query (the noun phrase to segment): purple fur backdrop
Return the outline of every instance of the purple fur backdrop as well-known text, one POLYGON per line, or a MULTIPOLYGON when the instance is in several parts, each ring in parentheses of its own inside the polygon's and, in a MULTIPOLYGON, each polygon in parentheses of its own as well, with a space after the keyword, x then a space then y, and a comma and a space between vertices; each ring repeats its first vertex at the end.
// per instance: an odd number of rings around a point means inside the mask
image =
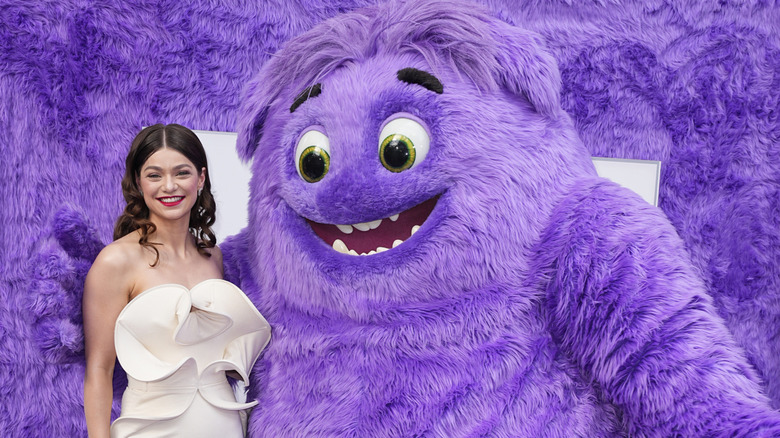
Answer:
MULTIPOLYGON (((236 131, 243 88, 284 43, 327 18, 373 1, 340 1, 88 1, 26 2, 0 0, 0 149, 2 156, 0 258, 0 437, 85 437, 82 401, 83 343, 80 322, 80 282, 102 243, 108 241, 122 202, 119 185, 130 140, 143 125, 177 122, 198 130, 236 131)), ((640 2, 483 0, 483 4, 499 19, 540 34, 560 68, 561 103, 592 156, 662 160, 660 207, 681 239, 677 239, 656 210, 637 206, 643 215, 640 229, 621 228, 604 217, 614 186, 595 183, 578 188, 563 206, 538 205, 561 229, 614 228, 618 237, 593 242, 555 233, 555 228, 537 226, 539 241, 524 248, 574 266, 602 245, 617 245, 621 237, 658 233, 669 248, 689 253, 692 262, 660 252, 644 262, 697 279, 682 285, 689 304, 671 303, 693 314, 708 314, 713 304, 747 357, 747 362, 726 360, 734 380, 711 381, 705 371, 723 365, 690 359, 705 372, 696 376, 677 374, 679 369, 663 370, 669 378, 685 380, 685 387, 718 386, 753 410, 756 382, 777 409, 780 403, 780 92, 780 6, 772 2, 640 2), (595 206, 581 200, 604 196, 603 206, 595 206), (574 250, 556 255, 563 246, 574 250)), ((521 352, 530 381, 556 380, 550 388, 580 401, 577 424, 559 425, 553 415, 537 420, 581 433, 625 431, 612 407, 570 375, 568 366, 584 366, 554 359, 545 328, 530 323, 517 329, 537 336, 534 353, 521 352), (595 425, 587 420, 600 415, 615 422, 595 425), (554 363, 554 376, 541 374, 554 363)), ((425 308, 407 307, 402 315, 387 311, 386 320, 409 316, 420 326, 453 323, 490 325, 487 334, 502 324, 518 324, 516 312, 539 312, 525 296, 506 294, 501 285, 479 290, 487 294, 470 321, 453 312, 436 313, 442 321, 429 321, 425 308)), ((442 409, 475 409, 487 419, 493 414, 472 398, 466 374, 445 375, 463 395, 442 409)), ((716 358, 739 350, 717 324, 708 320, 684 333, 692 339, 706 331, 723 341, 709 352, 716 358)), ((519 289, 563 290, 584 281, 606 282, 597 268, 593 278, 532 278, 539 283, 516 285, 519 289)), ((348 357, 335 330, 351 333, 357 326, 315 327, 327 334, 321 346, 303 346, 321 352, 331 348, 335 359, 348 357)), ((288 336, 305 325, 299 320, 280 332, 270 359, 283 361, 295 347, 288 336)), ((508 342, 453 364, 464 368, 479 360, 483 366, 517 344, 508 342)), ((296 385, 318 385, 318 371, 294 363, 282 373, 301 379, 296 385)), ((618 374, 585 376, 604 383, 604 394, 626 399, 618 374)), ((289 302, 253 296, 273 325, 274 312, 289 311, 289 302)), ((549 328, 557 342, 567 346, 579 336, 562 323, 549 328)), ((267 288, 247 273, 255 259, 231 260, 243 268, 233 274, 249 284, 267 288)), ((411 399, 387 407, 386 418, 399 424, 411 399)), ((411 390, 403 384, 377 375, 373 383, 391 391, 411 390)), ((248 254, 249 239, 244 234, 231 243, 237 254, 248 254)), ((347 382, 322 382, 321 390, 352 391, 347 382)), ((589 317, 564 306, 550 310, 575 320, 589 317)), ((659 412, 673 419, 683 414, 659 401, 659 412)), ((511 395, 497 390, 484 396, 506 404, 511 395)), ((378 362, 397 360, 378 350, 365 353, 378 362)), ((269 397, 281 397, 279 389, 257 382, 269 397)), ((527 270, 541 273, 548 259, 540 258, 527 270)), ((515 260, 516 255, 506 250, 490 260, 515 260)), ((408 372, 415 377, 431 372, 409 364, 408 372)), ((449 302, 452 310, 474 297, 468 295, 449 302)), ((545 88, 531 98, 544 108, 545 88)), ((514 405, 544 400, 539 393, 514 405)), ((395 340, 414 344, 413 332, 395 340)), ((691 353, 682 346, 673 345, 682 358, 691 353)), ((592 356, 607 347, 594 341, 592 356)), ((262 426, 254 417, 251 430, 260 431, 262 426)), ((526 436, 539 436, 539 430, 525 429, 526 436)), ((626 271, 639 268, 622 259, 626 271)), ((301 286, 290 285, 290 300, 301 286)), ((453 281, 482 281, 478 276, 453 281)), ((364 336, 388 336, 378 330, 364 336)), ((641 418, 648 426, 658 419, 641 418)))

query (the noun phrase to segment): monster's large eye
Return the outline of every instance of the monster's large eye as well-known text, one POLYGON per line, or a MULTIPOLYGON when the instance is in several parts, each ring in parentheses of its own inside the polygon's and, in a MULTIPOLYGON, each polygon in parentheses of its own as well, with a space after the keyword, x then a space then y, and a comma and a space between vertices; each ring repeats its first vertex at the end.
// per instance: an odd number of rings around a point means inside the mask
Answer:
POLYGON ((400 172, 410 168, 422 162, 427 154, 430 146, 430 137, 426 129, 420 122, 409 117, 402 116, 393 119, 384 126, 380 133, 379 154, 380 160, 384 167, 393 172, 400 172))
POLYGON ((295 158, 296 169, 301 177, 308 182, 313 183, 321 180, 327 174, 330 164, 330 157, 329 140, 327 136, 318 130, 310 129, 303 134, 297 144, 295 158))

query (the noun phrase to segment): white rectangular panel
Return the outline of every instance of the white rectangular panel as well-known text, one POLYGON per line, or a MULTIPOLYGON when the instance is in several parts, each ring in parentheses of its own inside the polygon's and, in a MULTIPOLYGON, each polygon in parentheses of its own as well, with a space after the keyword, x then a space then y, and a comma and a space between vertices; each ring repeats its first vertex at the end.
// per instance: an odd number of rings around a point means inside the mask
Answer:
POLYGON ((613 158, 593 157, 592 160, 597 172, 599 175, 633 191, 638 194, 650 204, 657 206, 660 182, 660 175, 661 161, 621 159, 613 158))
POLYGON ((249 183, 251 176, 250 167, 242 163, 238 157, 236 146, 237 134, 230 132, 204 131, 194 130, 195 134, 200 138, 207 155, 211 187, 217 206, 215 224, 212 228, 219 244, 228 236, 236 234, 247 225, 247 208, 249 200, 249 183))

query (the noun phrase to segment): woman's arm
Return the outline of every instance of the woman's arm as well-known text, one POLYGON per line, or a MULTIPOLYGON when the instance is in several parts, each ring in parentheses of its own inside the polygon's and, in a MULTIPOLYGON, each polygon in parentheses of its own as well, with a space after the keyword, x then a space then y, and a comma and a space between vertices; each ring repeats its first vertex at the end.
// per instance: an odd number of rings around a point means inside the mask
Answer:
POLYGON ((83 300, 83 310, 85 341, 86 365, 84 384, 84 406, 89 438, 108 438, 113 394, 112 380, 116 355, 114 343, 114 325, 119 314, 128 302, 132 285, 128 280, 130 276, 128 258, 117 244, 108 246, 99 254, 86 278, 83 300))

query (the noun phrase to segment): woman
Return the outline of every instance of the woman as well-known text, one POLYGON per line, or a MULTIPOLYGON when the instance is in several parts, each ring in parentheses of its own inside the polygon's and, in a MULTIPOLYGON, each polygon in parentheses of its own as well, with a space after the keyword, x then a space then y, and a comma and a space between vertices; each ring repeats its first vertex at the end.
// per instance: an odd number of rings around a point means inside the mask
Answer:
POLYGON ((211 193, 205 152, 196 135, 184 126, 158 124, 142 130, 134 140, 127 158, 122 187, 127 206, 115 226, 114 241, 101 251, 86 278, 83 303, 86 356, 84 391, 85 414, 90 437, 159 436, 241 437, 243 433, 239 412, 254 405, 236 402, 225 372, 235 373, 246 382, 248 372, 271 336, 268 324, 239 289, 223 280, 222 256, 210 227, 215 221, 215 204, 211 193), (117 358, 128 375, 128 386, 123 396, 121 416, 109 428, 112 398, 112 376, 117 358))

